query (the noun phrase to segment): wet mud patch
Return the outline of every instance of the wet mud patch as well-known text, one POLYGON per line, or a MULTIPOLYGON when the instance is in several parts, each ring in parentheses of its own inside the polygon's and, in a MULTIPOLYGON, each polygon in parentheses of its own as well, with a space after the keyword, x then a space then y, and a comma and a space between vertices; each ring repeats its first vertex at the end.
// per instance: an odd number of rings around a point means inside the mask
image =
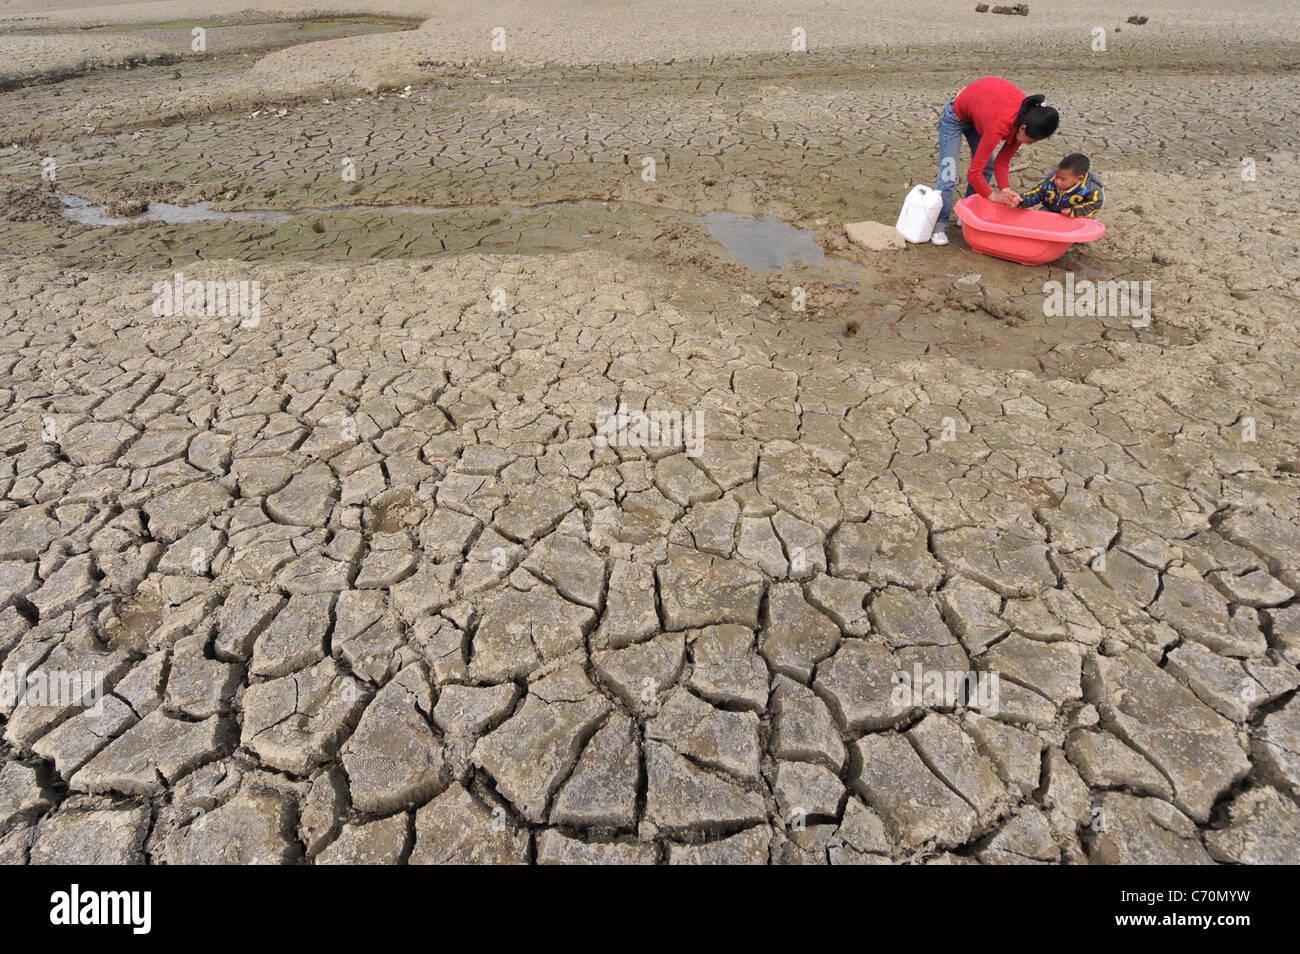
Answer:
POLYGON ((120 602, 115 615, 110 615, 104 625, 103 633, 106 643, 111 650, 124 649, 133 653, 144 654, 148 652, 150 641, 165 618, 166 607, 162 599, 152 593, 138 592, 120 602))
POLYGON ((396 533, 418 525, 425 513, 424 503, 417 493, 403 489, 397 489, 384 494, 375 500, 370 510, 369 529, 374 533, 396 533))
POLYGON ((175 193, 175 189, 136 189, 104 204, 66 193, 55 193, 65 219, 98 230, 83 237, 82 250, 134 248, 149 261, 149 248, 166 249, 168 261, 178 260, 192 247, 195 257, 264 260, 303 256, 317 261, 362 258, 425 257, 476 250, 528 254, 575 251, 595 247, 620 250, 631 258, 680 250, 683 242, 694 249, 697 264, 707 256, 757 272, 777 270, 793 262, 820 266, 827 258, 814 233, 769 216, 752 216, 720 211, 699 215, 631 203, 576 200, 545 203, 535 206, 382 206, 346 205, 290 209, 223 209, 208 200, 187 205, 151 200, 142 212, 127 201, 140 196, 175 193))

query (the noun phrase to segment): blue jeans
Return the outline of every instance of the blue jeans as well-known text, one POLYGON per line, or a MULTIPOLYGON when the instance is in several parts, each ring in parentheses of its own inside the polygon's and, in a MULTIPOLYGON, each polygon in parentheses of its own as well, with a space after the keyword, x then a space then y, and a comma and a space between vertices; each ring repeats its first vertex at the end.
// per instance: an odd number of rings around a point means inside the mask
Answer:
MULTIPOLYGON (((973 156, 979 146, 981 138, 973 123, 962 121, 956 116, 951 99, 941 113, 938 128, 939 152, 939 171, 935 187, 942 195, 943 206, 935 227, 936 232, 945 231, 949 221, 953 204, 953 194, 958 172, 962 136, 967 140, 973 156)), ((994 157, 990 156, 984 171, 985 181, 990 180, 993 174, 994 157)), ((975 193, 969 184, 964 195, 969 196, 975 193)))

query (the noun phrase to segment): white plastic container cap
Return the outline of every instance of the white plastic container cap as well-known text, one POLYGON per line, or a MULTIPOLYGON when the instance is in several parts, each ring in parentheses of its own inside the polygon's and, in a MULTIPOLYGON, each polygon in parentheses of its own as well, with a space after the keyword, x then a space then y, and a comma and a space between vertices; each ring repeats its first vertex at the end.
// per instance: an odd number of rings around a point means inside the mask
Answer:
POLYGON ((917 184, 907 195, 895 228, 907 242, 920 243, 929 241, 942 208, 943 201, 941 193, 923 184, 917 184))

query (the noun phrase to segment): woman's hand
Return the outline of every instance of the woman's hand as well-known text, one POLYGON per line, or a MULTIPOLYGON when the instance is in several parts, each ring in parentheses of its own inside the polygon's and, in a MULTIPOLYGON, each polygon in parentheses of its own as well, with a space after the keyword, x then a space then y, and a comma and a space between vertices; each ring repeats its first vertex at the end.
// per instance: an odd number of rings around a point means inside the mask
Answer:
POLYGON ((1012 208, 1017 207, 1023 200, 1021 196, 1013 190, 1007 189, 996 189, 990 196, 990 200, 996 203, 1005 205, 1012 208))

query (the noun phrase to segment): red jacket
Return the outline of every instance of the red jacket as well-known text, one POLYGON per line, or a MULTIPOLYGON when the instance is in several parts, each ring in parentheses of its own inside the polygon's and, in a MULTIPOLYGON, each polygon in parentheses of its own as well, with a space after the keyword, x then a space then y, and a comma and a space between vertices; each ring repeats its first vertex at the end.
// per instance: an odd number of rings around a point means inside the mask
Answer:
POLYGON ((1010 160, 1019 147, 1013 125, 1026 94, 1009 81, 996 77, 985 77, 966 86, 956 97, 953 106, 957 118, 963 122, 972 122, 981 139, 968 169, 968 183, 980 195, 987 198, 993 192, 983 175, 993 149, 1000 141, 1005 143, 999 151, 994 164, 995 179, 1001 189, 1009 188, 1009 170, 1010 160))

